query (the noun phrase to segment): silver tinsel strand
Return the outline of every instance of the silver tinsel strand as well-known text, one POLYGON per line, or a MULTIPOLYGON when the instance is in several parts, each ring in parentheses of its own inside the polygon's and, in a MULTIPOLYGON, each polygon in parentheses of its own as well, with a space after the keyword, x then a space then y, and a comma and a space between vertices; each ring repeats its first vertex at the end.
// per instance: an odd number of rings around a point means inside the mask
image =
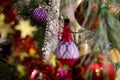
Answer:
POLYGON ((59 26, 59 22, 58 18, 59 20, 60 9, 59 11, 60 7, 60 0, 49 0, 49 4, 48 13, 49 16, 46 30, 45 37, 44 46, 43 51, 44 49, 43 57, 45 61, 48 59, 51 53, 55 53, 54 52, 58 43, 57 30, 59 30, 60 24, 59 26))

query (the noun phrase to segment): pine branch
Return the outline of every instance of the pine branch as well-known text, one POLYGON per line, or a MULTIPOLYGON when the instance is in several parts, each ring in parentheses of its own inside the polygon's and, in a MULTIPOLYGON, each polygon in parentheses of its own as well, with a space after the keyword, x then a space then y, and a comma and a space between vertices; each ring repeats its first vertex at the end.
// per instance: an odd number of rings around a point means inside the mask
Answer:
POLYGON ((0 80, 18 80, 17 71, 15 67, 15 66, 9 64, 5 61, 2 60, 2 57, 0 60, 0 80))
POLYGON ((16 11, 17 10, 18 13, 21 17, 22 15, 22 18, 26 19, 30 19, 30 17, 32 10, 38 7, 43 5, 43 3, 46 3, 44 5, 47 4, 48 0, 15 0, 17 1, 13 0, 13 7, 16 11))

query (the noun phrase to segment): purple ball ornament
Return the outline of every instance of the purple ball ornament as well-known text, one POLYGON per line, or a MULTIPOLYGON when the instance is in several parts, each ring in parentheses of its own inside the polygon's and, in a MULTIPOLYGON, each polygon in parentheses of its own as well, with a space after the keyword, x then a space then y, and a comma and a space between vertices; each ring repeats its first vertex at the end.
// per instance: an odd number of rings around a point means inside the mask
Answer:
POLYGON ((32 11, 31 18, 32 20, 35 24, 40 25, 45 25, 47 22, 48 14, 46 10, 42 8, 36 8, 32 11))

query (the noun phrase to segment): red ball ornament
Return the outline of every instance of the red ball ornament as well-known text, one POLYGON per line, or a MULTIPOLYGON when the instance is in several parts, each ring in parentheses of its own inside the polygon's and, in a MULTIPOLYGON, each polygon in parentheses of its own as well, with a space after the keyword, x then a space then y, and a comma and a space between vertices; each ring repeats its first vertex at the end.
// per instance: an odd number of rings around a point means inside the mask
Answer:
POLYGON ((114 68, 111 63, 110 61, 106 61, 105 63, 105 57, 102 55, 98 55, 98 58, 96 58, 90 54, 86 54, 86 55, 80 57, 80 58, 75 64, 72 71, 72 76, 73 74, 72 79, 75 80, 115 80, 115 73, 114 68))
MULTIPOLYGON (((80 26, 81 24, 81 27, 83 23, 85 20, 86 14, 88 7, 88 3, 89 5, 88 1, 82 1, 77 7, 74 14, 76 19, 80 26)), ((94 20, 93 17, 95 14, 94 14, 98 7, 98 5, 97 4, 93 4, 93 8, 86 22, 85 21, 85 25, 84 25, 86 29, 88 29, 92 30, 96 29, 99 24, 99 21, 97 16, 94 20), (89 27, 89 25, 90 25, 90 26, 89 27)))

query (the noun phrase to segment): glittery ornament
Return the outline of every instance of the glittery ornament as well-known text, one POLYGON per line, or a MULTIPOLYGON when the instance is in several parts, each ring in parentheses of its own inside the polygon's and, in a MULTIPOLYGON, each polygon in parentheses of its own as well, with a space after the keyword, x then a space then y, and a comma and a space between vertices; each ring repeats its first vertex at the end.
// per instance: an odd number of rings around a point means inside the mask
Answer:
MULTIPOLYGON (((39 80, 40 79, 40 80, 62 80, 62 79, 60 79, 59 74, 56 67, 51 67, 50 65, 44 64, 42 63, 42 64, 38 64, 38 63, 36 63, 36 61, 35 62, 29 65, 30 67, 29 68, 28 70, 29 70, 29 73, 28 74, 30 74, 30 80, 39 80), (37 69, 34 69, 34 68, 37 68, 37 69), (38 64, 37 66, 36 64, 38 64), (30 66, 33 65, 33 66, 30 66), (35 66, 34 65, 35 65, 35 66), (32 70, 33 69, 33 70, 32 70), (37 70, 37 71, 36 71, 37 70)), ((37 62, 39 62, 38 60, 37 62)))
POLYGON ((46 10, 42 8, 36 8, 32 11, 31 18, 32 20, 35 24, 39 25, 43 25, 47 23, 48 14, 46 10))
POLYGON ((26 51, 28 53, 33 54, 31 55, 38 53, 39 52, 34 42, 33 38, 29 37, 31 36, 26 36, 25 38, 21 38, 21 37, 16 38, 16 40, 13 45, 13 46, 16 52, 17 51, 23 50, 26 51))
POLYGON ((93 56, 91 54, 87 54, 80 57, 80 58, 75 64, 72 71, 73 77, 72 79, 75 80, 115 80, 115 73, 114 68, 109 60, 106 60, 106 59, 103 55, 93 56), (99 58, 96 58, 97 57, 99 58))

